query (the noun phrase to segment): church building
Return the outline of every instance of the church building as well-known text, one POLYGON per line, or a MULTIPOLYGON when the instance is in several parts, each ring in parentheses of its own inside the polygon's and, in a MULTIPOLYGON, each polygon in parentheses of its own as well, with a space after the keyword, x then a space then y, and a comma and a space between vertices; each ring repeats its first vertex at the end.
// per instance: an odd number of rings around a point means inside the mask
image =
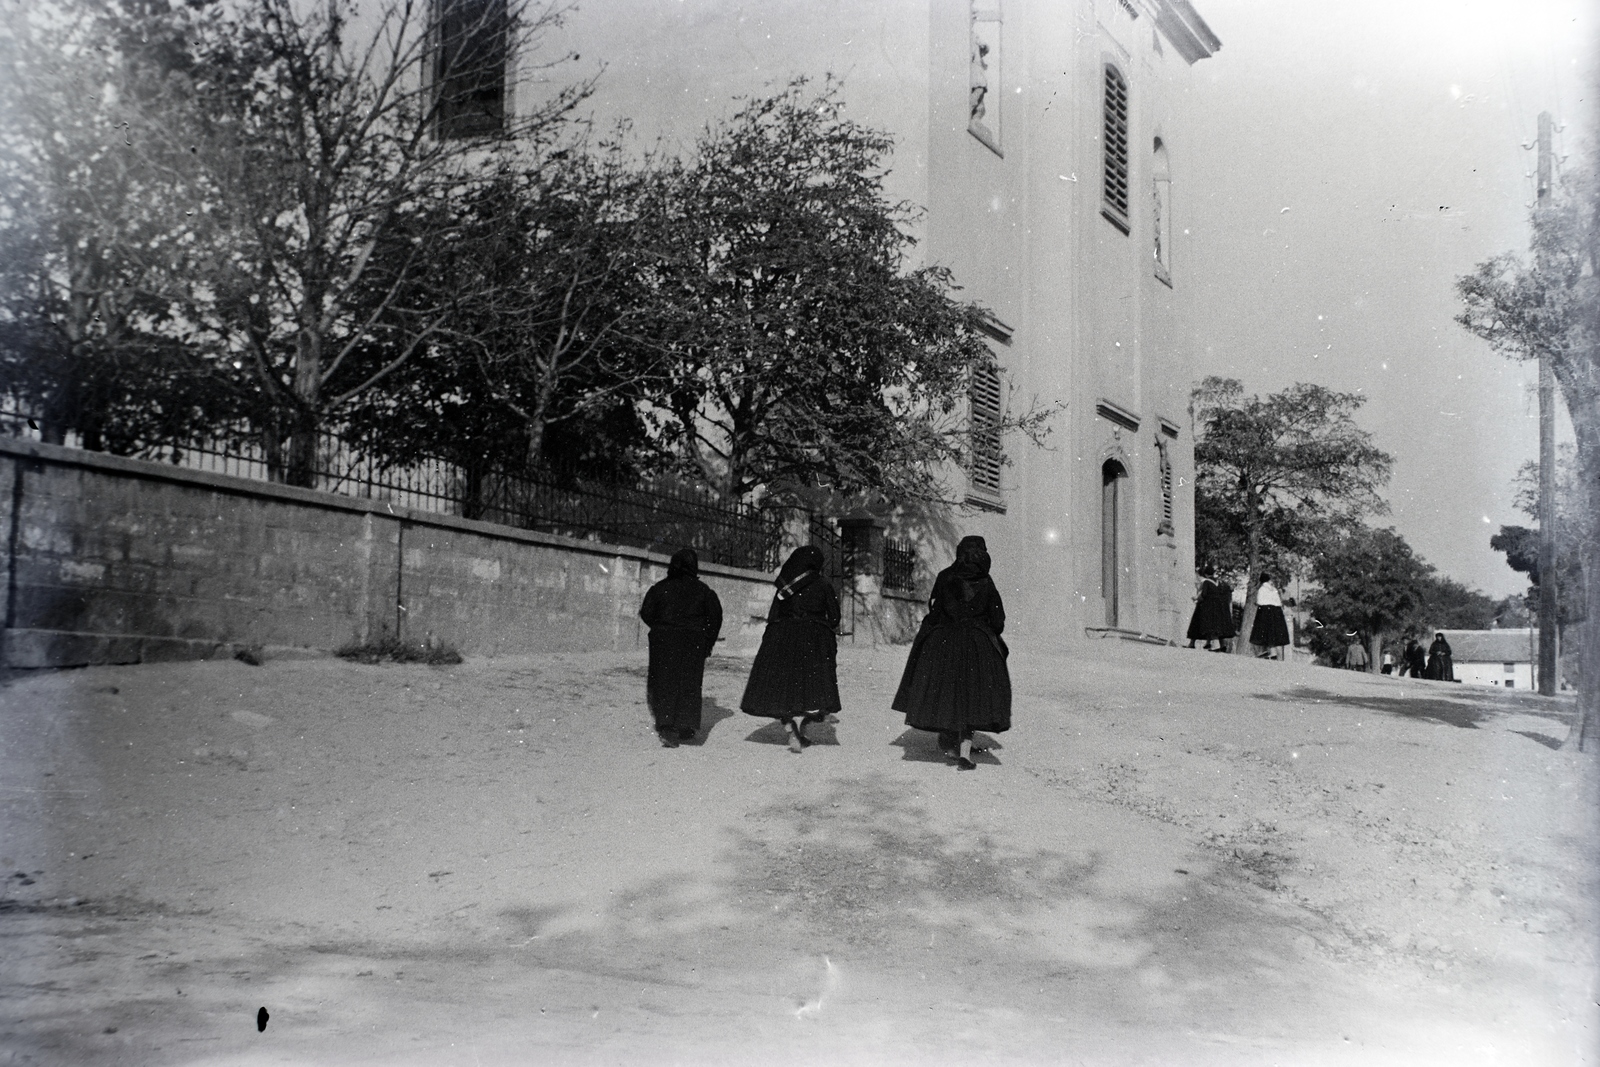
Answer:
MULTIPOLYGON (((775 92, 797 75, 840 78, 849 117, 895 136, 887 194, 927 209, 916 235, 921 259, 950 267, 963 297, 993 310, 992 343, 1004 373, 999 381, 976 379, 969 397, 977 460, 956 478, 970 510, 952 517, 955 532, 986 537, 1008 613, 1007 639, 1020 647, 1049 648, 1086 635, 1178 641, 1187 619, 1193 587, 1193 449, 1188 397, 1193 377, 1178 295, 1186 283, 1184 205, 1199 194, 1184 182, 1194 130, 1186 109, 1191 68, 1222 45, 1188 0, 764 0, 584 0, 540 46, 547 54, 576 53, 580 75, 597 75, 595 94, 584 104, 600 129, 627 118, 641 142, 686 152, 707 124, 733 114, 737 98, 775 92), (1010 462, 998 463, 989 433, 1000 411, 1058 405, 1046 448, 1019 439, 999 442, 1010 462)), ((922 542, 928 573, 949 563, 953 544, 922 542)))

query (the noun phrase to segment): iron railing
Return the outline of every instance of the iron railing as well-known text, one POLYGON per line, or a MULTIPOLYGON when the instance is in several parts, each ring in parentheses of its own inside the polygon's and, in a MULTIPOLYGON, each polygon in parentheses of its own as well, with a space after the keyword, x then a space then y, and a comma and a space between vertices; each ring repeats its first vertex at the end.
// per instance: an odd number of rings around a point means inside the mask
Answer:
MULTIPOLYGON (((669 552, 685 546, 696 548, 703 561, 758 570, 775 570, 782 536, 782 516, 756 506, 724 501, 707 488, 666 476, 622 485, 563 471, 473 472, 445 460, 430 458, 400 465, 366 453, 335 431, 319 432, 312 469, 290 472, 242 427, 224 427, 218 435, 206 440, 151 444, 131 452, 133 458, 262 481, 289 482, 307 488, 385 502, 416 510, 479 519, 519 528, 669 552)), ((40 440, 39 423, 25 411, 0 408, 0 434, 40 440)), ((78 438, 69 432, 64 443, 70 447, 82 447, 78 438)))

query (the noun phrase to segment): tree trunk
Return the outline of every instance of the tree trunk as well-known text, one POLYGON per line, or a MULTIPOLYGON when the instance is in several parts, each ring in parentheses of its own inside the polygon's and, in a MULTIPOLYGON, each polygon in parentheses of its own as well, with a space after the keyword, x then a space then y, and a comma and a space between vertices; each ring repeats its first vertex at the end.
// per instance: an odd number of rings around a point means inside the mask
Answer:
POLYGON ((305 488, 315 488, 317 472, 317 424, 314 416, 309 413, 297 413, 290 436, 285 480, 287 484, 305 488))
POLYGON ((1376 630, 1369 633, 1368 644, 1368 656, 1367 673, 1380 674, 1381 670, 1380 660, 1383 648, 1383 636, 1381 632, 1376 630))
POLYGON ((1568 404, 1576 435, 1579 494, 1578 506, 1582 549, 1580 558, 1585 614, 1579 637, 1577 715, 1562 747, 1592 752, 1600 742, 1600 407, 1568 404))
POLYGON ((1257 535, 1252 530, 1247 547, 1247 562, 1246 585, 1243 612, 1233 651, 1237 655, 1254 655, 1249 639, 1256 614, 1256 598, 1260 584, 1260 553, 1257 535))

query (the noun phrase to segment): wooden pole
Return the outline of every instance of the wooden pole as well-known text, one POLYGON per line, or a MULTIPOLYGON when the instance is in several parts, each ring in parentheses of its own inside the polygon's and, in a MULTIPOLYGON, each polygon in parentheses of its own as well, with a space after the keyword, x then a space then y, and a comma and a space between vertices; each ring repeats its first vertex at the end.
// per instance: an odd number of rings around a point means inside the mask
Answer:
MULTIPOLYGON (((1557 690, 1557 557, 1555 539, 1555 446, 1554 433, 1555 411, 1554 380, 1549 353, 1540 351, 1538 395, 1539 401, 1539 597, 1537 606, 1539 635, 1536 683, 1539 694, 1554 695, 1557 690)), ((1536 212, 1543 212, 1548 206, 1552 180, 1552 121, 1549 112, 1541 112, 1538 121, 1538 158, 1536 212)))

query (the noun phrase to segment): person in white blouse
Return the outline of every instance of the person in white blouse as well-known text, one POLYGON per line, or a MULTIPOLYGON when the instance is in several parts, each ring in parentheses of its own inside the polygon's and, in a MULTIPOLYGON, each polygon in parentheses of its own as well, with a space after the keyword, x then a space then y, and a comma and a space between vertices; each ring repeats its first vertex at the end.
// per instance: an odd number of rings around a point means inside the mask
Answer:
POLYGON ((1290 637, 1283 609, 1283 602, 1273 575, 1266 575, 1256 594, 1257 608, 1249 639, 1252 644, 1265 650, 1257 654, 1261 658, 1284 658, 1283 648, 1290 644, 1290 637))

